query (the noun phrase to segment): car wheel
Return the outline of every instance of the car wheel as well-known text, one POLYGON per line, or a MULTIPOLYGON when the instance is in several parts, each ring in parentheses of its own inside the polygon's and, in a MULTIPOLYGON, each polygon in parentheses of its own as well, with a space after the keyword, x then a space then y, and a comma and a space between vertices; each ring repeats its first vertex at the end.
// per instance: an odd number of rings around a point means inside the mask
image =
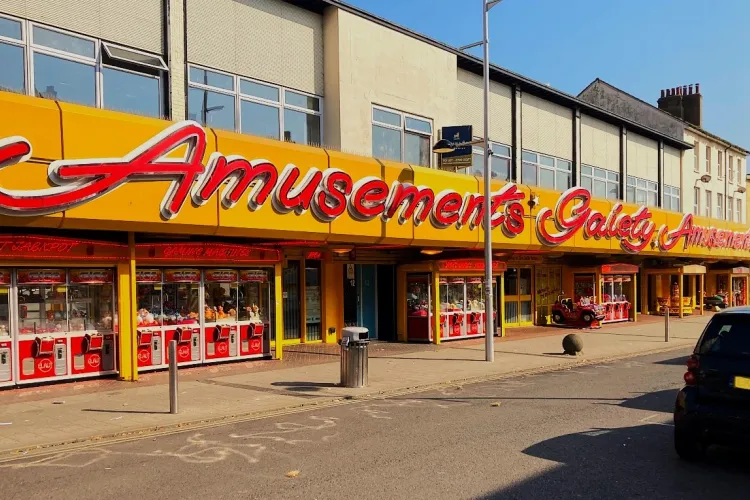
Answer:
POLYGON ((562 314, 558 312, 554 312, 552 316, 552 319, 554 323, 560 324, 564 323, 564 318, 562 314))
POLYGON ((582 316, 582 318, 583 322, 587 323, 587 324, 592 322, 593 320, 593 316, 589 313, 584 313, 582 316))
POLYGON ((675 450, 679 457, 687 461, 699 461, 705 457, 705 446, 697 436, 687 431, 675 427, 674 436, 674 442, 675 450))

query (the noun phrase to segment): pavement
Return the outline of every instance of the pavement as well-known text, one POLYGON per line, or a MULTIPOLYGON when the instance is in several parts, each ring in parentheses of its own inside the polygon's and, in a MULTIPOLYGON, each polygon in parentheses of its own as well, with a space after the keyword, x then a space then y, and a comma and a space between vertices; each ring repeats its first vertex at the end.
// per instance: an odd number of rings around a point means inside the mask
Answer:
POLYGON ((575 357, 561 355, 561 338, 571 330, 542 328, 542 336, 521 335, 517 340, 496 342, 494 363, 484 363, 484 339, 440 345, 386 344, 374 345, 369 368, 369 386, 360 390, 338 387, 339 367, 336 346, 314 347, 324 353, 314 356, 301 349, 299 355, 315 357, 310 363, 254 362, 183 370, 180 374, 179 393, 179 415, 170 415, 166 373, 144 375, 138 383, 103 380, 5 391, 0 392, 0 457, 15 456, 37 450, 95 439, 99 440, 201 426, 334 404, 354 398, 359 399, 426 389, 452 383, 465 383, 505 377, 515 374, 561 369, 618 358, 694 345, 710 315, 671 320, 672 335, 668 344, 664 342, 663 320, 650 318, 634 323, 606 326, 599 330, 576 330, 584 339, 583 355, 575 357))
POLYGON ((418 393, 347 401, 339 405, 163 435, 151 435, 114 443, 90 443, 76 450, 53 448, 42 454, 0 461, 4 498, 47 499, 51 497, 106 500, 127 497, 145 499, 362 499, 403 498, 416 499, 635 499, 747 499, 750 460, 745 450, 711 449, 706 462, 688 463, 679 459, 673 450, 671 413, 690 347, 682 347, 669 352, 574 367, 471 384, 453 384, 418 393))

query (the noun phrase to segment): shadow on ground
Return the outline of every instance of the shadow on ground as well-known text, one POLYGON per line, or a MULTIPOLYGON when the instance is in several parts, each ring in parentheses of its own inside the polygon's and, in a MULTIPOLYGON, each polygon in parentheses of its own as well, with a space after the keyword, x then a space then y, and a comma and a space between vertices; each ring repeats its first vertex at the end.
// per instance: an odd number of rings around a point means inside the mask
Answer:
POLYGON ((481 497, 487 499, 623 499, 642 498, 657 499, 718 498, 725 499, 748 499, 747 486, 750 481, 750 459, 736 451, 721 449, 712 450, 707 461, 695 464, 683 462, 675 454, 672 447, 672 427, 667 425, 639 425, 639 426, 615 429, 597 429, 586 432, 565 435, 537 443, 522 452, 526 455, 551 462, 547 471, 481 497))
POLYGON ((332 383, 304 382, 306 381, 292 381, 288 382, 274 382, 270 385, 277 387, 285 387, 288 391, 311 392, 319 391, 324 388, 338 387, 338 384, 332 383))

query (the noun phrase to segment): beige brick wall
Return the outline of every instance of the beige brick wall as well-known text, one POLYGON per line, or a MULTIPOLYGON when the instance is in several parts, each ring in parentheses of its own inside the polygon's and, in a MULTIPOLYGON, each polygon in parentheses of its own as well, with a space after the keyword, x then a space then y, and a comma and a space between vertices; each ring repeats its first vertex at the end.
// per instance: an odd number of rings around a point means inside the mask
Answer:
POLYGON ((584 114, 581 114, 581 163, 601 168, 618 173, 620 169, 620 127, 607 123, 584 114))
MULTIPOLYGON (((484 125, 483 121, 484 113, 484 87, 482 76, 462 69, 458 69, 457 76, 456 98, 457 106, 457 125, 472 125, 474 135, 478 137, 484 137, 484 125)), ((491 140, 508 145, 512 145, 512 88, 495 82, 490 81, 490 132, 489 136, 491 140)))
POLYGON ((658 182, 658 143, 651 139, 639 135, 631 131, 628 131, 627 138, 627 175, 653 181, 658 182))
POLYGON ((563 159, 572 160, 573 154, 572 124, 573 114, 572 110, 529 94, 522 94, 522 145, 523 149, 556 156, 563 159))

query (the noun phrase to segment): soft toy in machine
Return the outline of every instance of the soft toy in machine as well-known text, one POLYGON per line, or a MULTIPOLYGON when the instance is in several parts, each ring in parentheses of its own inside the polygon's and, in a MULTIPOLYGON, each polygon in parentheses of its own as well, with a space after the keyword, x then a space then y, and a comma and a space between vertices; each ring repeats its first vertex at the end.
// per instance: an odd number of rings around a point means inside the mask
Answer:
POLYGON ((591 328, 600 326, 599 322, 605 318, 605 308, 601 305, 596 303, 593 297, 582 297, 578 302, 574 302, 570 297, 565 297, 561 294, 557 298, 556 302, 552 305, 551 310, 552 320, 554 324, 560 325, 591 328))

